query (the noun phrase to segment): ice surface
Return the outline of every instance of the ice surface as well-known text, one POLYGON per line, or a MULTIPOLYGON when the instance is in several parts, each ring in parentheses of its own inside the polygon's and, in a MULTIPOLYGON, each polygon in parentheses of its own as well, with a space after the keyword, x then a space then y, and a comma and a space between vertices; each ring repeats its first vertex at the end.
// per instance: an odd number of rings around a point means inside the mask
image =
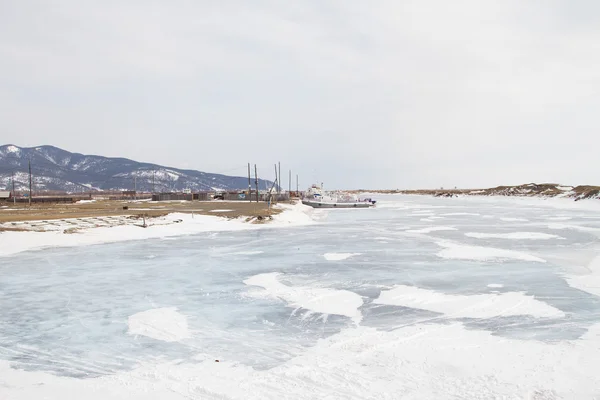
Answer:
POLYGON ((140 335, 163 341, 170 342, 179 341, 190 337, 186 316, 179 313, 175 307, 165 308, 153 309, 137 313, 128 318, 128 333, 132 335, 140 335))
POLYGON ((577 276, 570 276, 567 280, 571 286, 576 287, 584 291, 600 296, 600 255, 594 258, 586 267, 587 271, 581 275, 577 276))
POLYGON ((76 396, 89 399, 273 399, 336 398, 419 399, 427 398, 586 399, 600 398, 600 257, 600 202, 562 199, 474 198, 441 198, 377 195, 378 205, 371 210, 327 211, 288 206, 269 227, 207 217, 143 229, 138 227, 97 228, 75 235, 0 232, 0 373, 0 399, 67 399, 76 396), (524 232, 561 236, 565 239, 518 240, 505 237, 524 232), (337 262, 325 260, 324 254, 361 253, 337 262), (553 217, 570 218, 567 225, 551 223, 553 217), (487 235, 483 237, 467 237, 468 232, 487 235))

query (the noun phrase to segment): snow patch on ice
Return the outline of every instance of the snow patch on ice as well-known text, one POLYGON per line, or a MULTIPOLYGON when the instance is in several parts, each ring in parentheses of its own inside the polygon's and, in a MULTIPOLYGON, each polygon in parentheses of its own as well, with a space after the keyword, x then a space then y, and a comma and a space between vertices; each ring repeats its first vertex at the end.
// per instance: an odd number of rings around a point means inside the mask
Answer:
POLYGON ((560 239, 564 239, 563 237, 556 235, 537 232, 522 232, 500 233, 489 233, 467 232, 464 236, 481 239, 494 238, 502 239, 523 240, 537 240, 560 239))
POLYGON ((503 288, 504 286, 503 284, 499 284, 491 283, 493 284, 488 284, 487 287, 490 288, 503 288))
POLYGON ((481 215, 479 213, 461 212, 454 212, 450 213, 444 213, 439 215, 446 216, 477 216, 481 215))
POLYGON ((347 259, 354 256, 361 255, 361 253, 327 253, 323 254, 323 256, 326 260, 331 261, 338 261, 347 259))
POLYGON ((566 279, 570 286, 592 294, 600 297, 600 255, 598 255, 588 264, 587 268, 587 272, 581 275, 577 275, 571 276, 566 279))
POLYGON ((490 247, 474 246, 446 241, 436 243, 444 249, 437 253, 438 257, 449 259, 457 259, 483 261, 489 261, 513 259, 518 260, 545 263, 546 260, 526 253, 510 250, 494 248, 490 247))
POLYGON ((462 318, 491 318, 500 316, 530 315, 537 317, 559 318, 565 315, 562 311, 523 293, 512 292, 499 294, 451 295, 411 286, 400 285, 388 290, 382 291, 378 298, 374 300, 374 304, 390 305, 422 309, 444 314, 449 317, 462 318))
POLYGON ((420 229, 408 230, 405 232, 412 233, 425 234, 438 231, 455 231, 458 229, 457 228, 446 226, 434 226, 432 227, 428 227, 420 229))
POLYGON ((260 250, 256 250, 254 251, 241 251, 233 253, 233 254, 240 255, 255 255, 264 253, 265 252, 260 250))
POLYGON ((262 287, 266 292, 269 297, 281 299, 288 303, 289 307, 306 309, 316 313, 340 315, 348 317, 358 323, 362 319, 362 315, 358 308, 362 306, 363 302, 361 296, 353 292, 328 288, 306 287, 299 286, 294 287, 283 284, 277 278, 282 274, 273 272, 274 273, 266 273, 253 276, 243 281, 245 285, 262 287))
POLYGON ((215 212, 213 213, 222 212, 231 212, 235 210, 227 209, 216 209, 214 210, 210 210, 210 212, 215 212))
POLYGON ((149 337, 158 340, 169 342, 175 342, 191 337, 187 322, 186 316, 179 313, 175 307, 163 308, 152 309, 134 314, 128 318, 128 334, 133 335, 139 335, 149 337))
POLYGON ((526 222, 529 220, 524 218, 508 217, 501 217, 500 220, 506 222, 526 222))

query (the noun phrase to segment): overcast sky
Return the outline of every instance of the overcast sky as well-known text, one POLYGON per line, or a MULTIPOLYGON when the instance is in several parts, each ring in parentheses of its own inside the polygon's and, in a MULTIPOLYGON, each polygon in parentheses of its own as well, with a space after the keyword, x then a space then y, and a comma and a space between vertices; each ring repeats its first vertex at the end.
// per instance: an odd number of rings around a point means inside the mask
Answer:
POLYGON ((272 179, 273 162, 281 161, 284 177, 290 168, 299 175, 302 188, 316 180, 331 188, 385 188, 476 187, 549 181, 571 184, 600 184, 600 0, 390 1, 339 0, 275 1, 264 0, 62 1, 0 0, 0 143, 27 146, 50 144, 75 152, 124 157, 177 167, 244 175, 246 162, 258 163, 260 175, 272 179))

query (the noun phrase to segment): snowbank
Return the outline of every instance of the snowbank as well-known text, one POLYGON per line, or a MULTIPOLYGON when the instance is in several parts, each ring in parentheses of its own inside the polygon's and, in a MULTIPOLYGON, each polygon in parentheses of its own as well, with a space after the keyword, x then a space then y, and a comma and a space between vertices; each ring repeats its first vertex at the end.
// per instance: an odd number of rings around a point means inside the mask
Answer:
POLYGON ((166 216, 146 220, 148 227, 141 227, 141 219, 136 225, 108 226, 98 227, 79 225, 83 228, 66 235, 63 231, 73 226, 66 223, 58 224, 55 231, 47 232, 0 232, 0 257, 7 256, 26 251, 54 247, 66 247, 97 244, 133 240, 139 240, 170 237, 195 234, 205 232, 233 231, 309 225, 314 223, 312 208, 299 204, 294 205, 281 205, 283 212, 273 217, 273 221, 266 224, 254 224, 246 223, 243 218, 235 219, 227 219, 215 216, 181 213, 173 213, 166 216))

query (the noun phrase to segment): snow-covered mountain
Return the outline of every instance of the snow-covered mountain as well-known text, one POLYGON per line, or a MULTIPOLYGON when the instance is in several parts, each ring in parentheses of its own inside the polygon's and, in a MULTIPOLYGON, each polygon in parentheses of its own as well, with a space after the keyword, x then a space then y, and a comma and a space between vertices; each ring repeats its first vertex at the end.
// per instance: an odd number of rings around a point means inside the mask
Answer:
MULTIPOLYGON (((135 180, 138 191, 181 191, 187 189, 194 191, 208 191, 218 189, 247 189, 248 183, 247 177, 236 177, 190 170, 184 170, 130 160, 123 158, 111 158, 69 152, 53 146, 43 146, 28 148, 23 148, 13 145, 2 145, 0 149, 0 190, 11 188, 11 177, 14 173, 16 190, 24 190, 28 189, 28 161, 31 160, 32 172, 36 191, 44 190, 74 192, 94 190, 133 190, 135 180)), ((272 182, 260 179, 259 188, 271 187, 272 182)))

